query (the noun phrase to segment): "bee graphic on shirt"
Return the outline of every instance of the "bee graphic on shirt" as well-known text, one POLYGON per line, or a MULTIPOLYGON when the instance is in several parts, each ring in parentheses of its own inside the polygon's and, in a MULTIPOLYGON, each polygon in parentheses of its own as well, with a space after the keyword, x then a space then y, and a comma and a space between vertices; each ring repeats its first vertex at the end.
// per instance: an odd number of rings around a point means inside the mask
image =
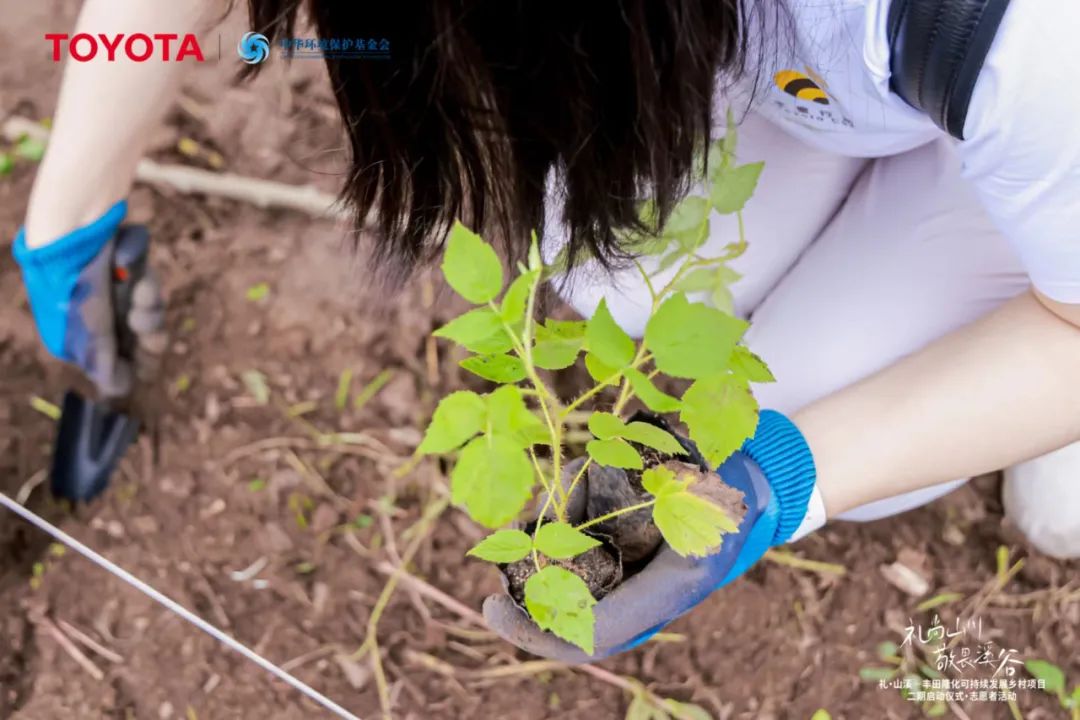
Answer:
POLYGON ((802 71, 793 69, 781 69, 773 75, 774 86, 792 99, 785 100, 776 99, 773 101, 778 109, 791 117, 799 120, 804 124, 810 124, 816 126, 836 126, 853 129, 853 124, 845 115, 828 91, 828 86, 822 77, 809 67, 804 67, 802 71))
POLYGON ((795 70, 786 69, 778 72, 774 75, 774 81, 777 87, 796 98, 809 101, 823 105, 829 105, 829 98, 827 94, 817 82, 807 75, 795 70))

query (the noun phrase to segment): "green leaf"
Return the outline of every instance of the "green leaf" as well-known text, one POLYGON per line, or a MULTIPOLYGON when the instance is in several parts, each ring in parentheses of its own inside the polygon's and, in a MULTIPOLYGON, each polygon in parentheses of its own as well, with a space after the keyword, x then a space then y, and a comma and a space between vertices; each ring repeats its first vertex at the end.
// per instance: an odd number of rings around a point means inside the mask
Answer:
POLYGON ((503 286, 503 270, 495 250, 479 236, 459 222, 455 223, 449 234, 443 259, 442 268, 446 280, 457 293, 467 300, 475 304, 484 304, 496 298, 503 286))
POLYGON ((335 394, 335 406, 339 411, 344 410, 349 398, 349 394, 353 373, 352 369, 346 367, 339 376, 337 388, 335 394))
POLYGON ((501 303, 500 314, 503 320, 509 325, 513 326, 522 321, 524 317, 531 288, 539 275, 539 271, 529 271, 518 276, 511 284, 504 295, 501 303))
POLYGON ((550 439, 545 423, 528 409, 518 387, 511 385, 503 385, 487 396, 487 421, 492 433, 508 437, 521 448, 540 443, 550 443, 550 439))
POLYGON ((515 383, 525 379, 527 374, 524 364, 520 358, 504 354, 497 355, 475 355, 460 361, 459 366, 485 379, 499 383, 515 383))
POLYGON ((683 253, 691 252, 701 246, 708 236, 709 228, 708 214, 709 210, 709 204, 707 198, 696 196, 688 196, 679 202, 662 231, 663 236, 676 241, 680 249, 683 253))
POLYGON ((681 405, 680 400, 659 390, 645 374, 635 369, 627 368, 624 373, 628 380, 634 393, 650 410, 660 413, 674 412, 680 409, 681 405))
POLYGON ((960 593, 952 592, 935 595, 935 596, 923 601, 916 606, 916 610, 920 612, 928 610, 963 599, 964 595, 960 593))
POLYGON ((879 658, 883 660, 892 660, 897 659, 898 647, 894 642, 888 641, 880 643, 877 647, 877 653, 879 658))
POLYGON ((270 396, 270 390, 265 375, 257 370, 248 370, 241 373, 241 379, 247 390, 255 400, 258 405, 264 405, 268 404, 270 396))
POLYGON ((536 343, 532 349, 533 362, 536 366, 546 369, 555 370, 567 368, 574 363, 583 345, 586 323, 579 321, 562 321, 548 320, 546 324, 536 327, 536 343))
POLYGON ((667 720, 667 714, 653 706, 643 694, 639 692, 633 695, 631 702, 627 709, 624 720, 667 720))
POLYGON ((39 162, 45 154, 46 144, 44 140, 25 135, 17 141, 15 148, 15 154, 19 157, 34 162, 39 162))
POLYGON ((679 481, 671 470, 661 466, 645 470, 642 475, 642 482, 645 489, 657 498, 653 510, 653 519, 667 543, 677 553, 684 556, 706 556, 720 547, 723 534, 737 531, 737 526, 722 509, 689 490, 691 480, 679 481))
POLYGON ((420 454, 443 453, 455 449, 483 429, 487 416, 487 405, 482 397, 472 391, 457 391, 443 398, 435 410, 433 417, 417 450, 420 454))
POLYGON ((763 167, 763 163, 759 162, 730 168, 719 174, 711 189, 710 200, 713 208, 722 215, 741 211, 754 192, 763 167))
POLYGON ((621 436, 627 440, 638 443, 668 454, 684 454, 685 450, 674 436, 660 428, 645 422, 632 422, 626 426, 621 436))
POLYGON ((532 548, 532 540, 526 532, 514 529, 502 529, 486 537, 466 553, 470 555, 494 563, 510 563, 527 557, 532 548))
POLYGON ((1044 681, 1046 692, 1063 698, 1066 687, 1066 681, 1064 673, 1059 667, 1047 661, 1035 659, 1025 661, 1025 668, 1035 679, 1044 681))
POLYGON ((267 282, 261 282, 251 286, 246 290, 245 295, 246 299, 253 302, 256 302, 261 300, 268 296, 270 288, 267 282))
POLYGON ((889 680, 897 674, 899 670, 895 668, 881 667, 864 667, 859 670, 859 675, 862 680, 867 681, 889 680))
POLYGON ((832 716, 827 710, 823 709, 817 709, 813 714, 809 720, 832 720, 832 716))
POLYGON ((591 378, 597 382, 603 382, 613 377, 619 372, 617 368, 614 368, 604 363, 592 353, 587 352, 585 355, 585 366, 591 378))
POLYGON ((62 412, 58 406, 38 396, 35 395, 30 397, 29 403, 32 408, 43 415, 55 421, 60 419, 62 412))
POLYGON ((561 370, 573 365, 582 346, 581 340, 557 340, 538 340, 532 350, 533 363, 538 367, 550 370, 561 370))
POLYGON ((549 630, 562 639, 577 646, 590 655, 594 652, 594 633, 595 617, 592 609, 596 602, 584 581, 572 572, 555 565, 548 565, 528 578, 525 587, 525 605, 530 615, 542 630, 549 630))
POLYGON ((716 288, 711 294, 709 300, 713 307, 729 315, 734 315, 734 297, 727 285, 716 288))
POLYGON ((602 299, 593 316, 588 320, 585 334, 587 350, 605 364, 618 369, 629 365, 633 359, 636 345, 626 332, 616 324, 607 306, 606 299, 602 299))
POLYGON ((747 323, 701 303, 690 303, 684 294, 678 293, 667 299, 649 320, 645 332, 645 343, 654 356, 657 368, 671 376, 694 379, 716 374, 726 369, 729 357, 747 327, 747 323))
POLYGON ((717 275, 714 268, 698 268, 689 272, 673 285, 673 290, 687 293, 700 292, 711 290, 718 285, 717 275))
POLYGON ((10 153, 0 153, 0 176, 5 176, 10 174, 14 169, 15 163, 10 153))
POLYGON ((433 336, 449 339, 473 352, 481 354, 495 354, 505 352, 512 348, 513 342, 506 332, 499 315, 489 308, 476 308, 459 316, 435 331, 433 336))
POLYGON ((472 519, 487 527, 494 528, 507 523, 520 513, 531 496, 533 470, 528 458, 517 442, 504 434, 475 437, 463 449, 451 474, 451 498, 454 503, 465 508, 472 519))
POLYGON ((696 704, 680 702, 670 699, 665 699, 664 702, 665 707, 672 717, 678 720, 714 720, 708 711, 696 704))
POLYGON ((937 700, 928 707, 925 707, 925 712, 928 717, 944 717, 949 709, 945 702, 941 700, 937 700))
POLYGON ((619 418, 613 414, 608 412, 594 412, 590 415, 587 424, 591 433, 602 440, 621 437, 628 426, 619 418))
POLYGON ((745 381, 730 375, 720 375, 695 381, 683 395, 680 418, 688 426, 690 437, 697 445, 699 450, 711 466, 718 466, 740 447, 745 440, 753 434, 757 426, 758 406, 745 381))
POLYGON ((599 541, 587 535, 581 531, 563 522, 551 522, 542 524, 535 534, 535 545, 537 550, 552 559, 568 559, 581 554, 593 547, 600 545, 599 541))
POLYGON ((732 372, 738 377, 750 382, 764 383, 769 382, 775 382, 775 378, 763 360, 744 346, 738 345, 734 348, 729 362, 732 372))
POLYGON ((643 466, 641 458, 631 445, 619 438, 612 438, 603 440, 592 440, 587 443, 586 450, 589 456, 599 464, 615 467, 640 470, 643 466))

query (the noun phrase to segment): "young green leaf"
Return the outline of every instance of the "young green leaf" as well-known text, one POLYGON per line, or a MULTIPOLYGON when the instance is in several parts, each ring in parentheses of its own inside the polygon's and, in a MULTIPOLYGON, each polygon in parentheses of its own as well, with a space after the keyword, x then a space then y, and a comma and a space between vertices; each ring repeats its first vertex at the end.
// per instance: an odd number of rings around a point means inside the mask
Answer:
POLYGON ((505 352, 512 348, 513 342, 506 332, 499 315, 489 308, 476 308, 457 317, 435 331, 433 336, 449 339, 473 352, 481 354, 495 354, 505 352))
POLYGON ((888 680, 899 673, 899 669, 886 667, 864 667, 859 670, 859 677, 865 681, 871 681, 888 680))
POLYGON ((653 519, 667 543, 677 553, 684 556, 706 556, 720 547, 723 534, 736 531, 737 526, 722 509, 689 491, 690 480, 678 480, 672 471, 661 466, 645 470, 642 475, 642 483, 645 489, 657 498, 653 510, 653 519))
POLYGON ((758 162, 727 169, 719 174, 711 189, 710 196, 712 207, 721 214, 730 214, 742 210, 748 200, 752 196, 763 168, 763 163, 758 162))
POLYGON ((668 375, 693 379, 710 376, 725 370, 731 353, 747 327, 747 323, 701 303, 690 303, 684 294, 678 293, 665 300, 648 322, 645 331, 645 344, 654 355, 657 368, 668 375))
POLYGON ((703 708, 695 704, 681 702, 670 699, 664 699, 664 706, 674 720, 713 720, 712 716, 703 708))
POLYGON ((626 440, 638 443, 668 454, 684 454, 685 450, 674 436, 660 428, 645 422, 632 422, 625 426, 621 436, 626 440))
POLYGON ((512 529, 503 529, 489 535, 467 552, 467 555, 474 556, 495 563, 508 563, 523 559, 532 551, 532 540, 528 534, 520 530, 512 529))
POLYGON ((695 381, 683 395, 680 419, 688 426, 690 437, 711 466, 718 466, 748 438, 753 434, 757 426, 758 406, 745 381, 730 375, 718 375, 695 381))
POLYGON ((645 374, 635 369, 627 368, 624 373, 635 395, 652 411, 661 413, 676 412, 681 406, 680 400, 659 390, 645 374))
POLYGON ((538 340, 531 351, 534 364, 542 369, 555 370, 561 370, 573 365, 582 346, 581 340, 548 339, 550 340, 538 340))
POLYGON ((454 503, 464 507, 472 519, 487 527, 494 528, 507 523, 521 512, 531 495, 533 469, 528 458, 518 443, 505 435, 488 435, 475 438, 464 447, 451 474, 451 498, 454 503))
POLYGON ((551 522, 542 524, 535 534, 535 546, 537 550, 552 559, 568 559, 581 554, 593 547, 600 545, 599 541, 587 535, 581 531, 563 522, 551 522))
POLYGON ((6 153, 0 153, 0 176, 5 176, 9 174, 14 170, 15 164, 12 154, 4 152, 6 153))
POLYGON ((455 449, 478 433, 483 429, 487 415, 487 406, 484 399, 476 393, 469 391, 457 391, 443 398, 435 410, 433 417, 417 450, 420 454, 443 453, 455 449))
POLYGON ((35 162, 39 162, 45 154, 46 144, 44 140, 26 135, 25 135, 17 141, 15 148, 15 154, 21 158, 35 162))
POLYGON ((252 369, 241 372, 241 379, 249 393, 258 405, 264 405, 268 404, 271 392, 265 375, 261 372, 257 370, 252 369))
POLYGON ((584 341, 585 323, 580 321, 560 321, 548 320, 546 324, 536 327, 536 343, 532 350, 533 361, 536 366, 552 370, 563 369, 573 364, 582 348, 584 341))
POLYGON ((669 720, 667 713, 658 709, 640 692, 636 692, 633 696, 625 714, 623 720, 669 720))
POLYGON ((618 373, 618 369, 607 365, 593 354, 588 351, 585 355, 585 366, 591 378, 597 382, 602 382, 608 380, 618 373))
POLYGON ((487 396, 487 418, 492 433, 510 438, 515 443, 522 448, 539 443, 550 443, 550 439, 544 422, 528 409, 521 394, 520 389, 512 385, 503 385, 487 396))
POLYGON ((531 288, 539 275, 539 271, 530 271, 521 274, 512 282, 503 297, 500 308, 500 315, 507 324, 513 326, 522 321, 527 307, 527 303, 531 288))
POLYGON ((715 288, 709 297, 709 301, 713 307, 729 315, 734 315, 734 297, 729 288, 726 285, 715 288))
POLYGON ((815 711, 809 720, 832 720, 831 714, 826 710, 822 708, 815 711))
POLYGON ((1025 668, 1035 678, 1044 682, 1046 692, 1055 695, 1063 699, 1066 687, 1066 681, 1064 673, 1059 667, 1047 661, 1035 659, 1025 661, 1025 668))
POLYGON ((621 437, 626 429, 626 424, 619 418, 610 412, 592 412, 588 419, 587 424, 590 431, 593 435, 602 440, 621 437))
POLYGON ((677 242, 680 250, 684 253, 689 253, 697 249, 707 239, 709 231, 709 204, 706 198, 698 196, 687 196, 675 208, 663 230, 663 236, 677 242))
POLYGON ((350 387, 352 382, 353 372, 351 368, 345 368, 339 376, 337 388, 335 394, 335 407, 340 411, 344 409, 348 401, 350 387))
POLYGON ((594 631, 595 619, 593 609, 596 602, 584 581, 572 572, 555 565, 549 565, 529 577, 525 585, 525 604, 529 614, 542 630, 549 630, 562 639, 577 646, 590 655, 594 652, 594 631))
POLYGON ((714 288, 717 284, 717 280, 715 268, 701 267, 691 271, 681 278, 678 282, 673 285, 673 289, 680 292, 689 293, 708 291, 714 288))
POLYGON ((599 306, 587 324, 585 337, 587 350, 606 365, 617 368, 622 368, 630 364, 634 356, 635 346, 633 341, 614 320, 607 306, 605 299, 601 299, 599 306))
POLYGON ((504 354, 497 355, 475 355, 460 361, 459 366, 485 379, 499 383, 516 383, 524 380, 527 375, 525 367, 520 358, 504 354))
POLYGON ((503 270, 495 250, 479 236, 459 222, 455 223, 449 234, 443 259, 442 268, 446 280, 457 293, 474 304, 484 304, 495 299, 503 286, 503 270))
POLYGON ((775 382, 775 378, 763 360, 744 346, 738 344, 734 349, 729 362, 732 371, 736 376, 751 382, 763 383, 768 382, 775 382))
POLYGON ((619 438, 611 438, 602 440, 592 440, 587 443, 586 448, 587 454, 596 462, 600 464, 615 467, 640 470, 643 466, 641 458, 631 445, 619 438))

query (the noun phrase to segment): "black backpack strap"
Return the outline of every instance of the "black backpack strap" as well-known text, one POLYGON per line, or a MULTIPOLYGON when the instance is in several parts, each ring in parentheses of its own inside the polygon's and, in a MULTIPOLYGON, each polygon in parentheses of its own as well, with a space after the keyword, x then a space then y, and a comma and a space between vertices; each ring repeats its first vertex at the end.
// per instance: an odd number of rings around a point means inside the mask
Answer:
POLYGON ((891 89, 912 106, 924 112, 940 127, 957 139, 963 139, 963 128, 976 81, 1010 0, 891 0, 887 29, 890 52, 891 89))

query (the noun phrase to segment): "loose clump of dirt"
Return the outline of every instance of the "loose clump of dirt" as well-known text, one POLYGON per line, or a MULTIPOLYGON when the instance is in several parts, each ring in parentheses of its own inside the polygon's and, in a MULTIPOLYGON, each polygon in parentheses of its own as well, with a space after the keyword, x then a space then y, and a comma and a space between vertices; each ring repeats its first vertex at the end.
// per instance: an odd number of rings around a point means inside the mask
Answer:
MULTIPOLYGON (((548 561, 574 573, 583 579, 594 597, 600 599, 612 591, 623 580, 623 566, 617 557, 617 552, 604 545, 599 545, 574 558, 565 560, 541 560, 541 567, 548 561)), ((524 589, 526 581, 537 571, 531 557, 506 565, 503 571, 508 583, 508 591, 517 603, 524 605, 524 589)))

